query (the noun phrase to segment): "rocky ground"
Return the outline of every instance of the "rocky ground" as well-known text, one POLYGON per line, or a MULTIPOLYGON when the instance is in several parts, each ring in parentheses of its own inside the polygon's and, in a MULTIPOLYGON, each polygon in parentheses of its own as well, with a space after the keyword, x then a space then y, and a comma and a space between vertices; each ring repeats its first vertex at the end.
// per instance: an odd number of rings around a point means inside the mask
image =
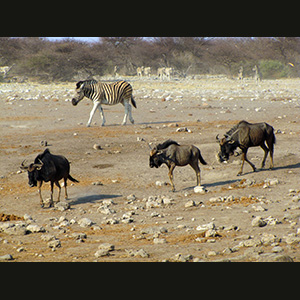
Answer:
MULTIPOLYGON (((120 126, 124 113, 123 105, 103 107, 107 122, 105 127, 100 127, 101 121, 97 112, 90 128, 85 127, 92 105, 88 99, 83 100, 76 108, 70 104, 75 83, 60 84, 14 83, 0 85, 0 123, 2 130, 0 157, 0 260, 23 261, 227 261, 300 261, 300 188, 299 183, 300 161, 299 157, 300 141, 300 79, 266 80, 258 84, 249 79, 242 82, 221 77, 207 78, 203 76, 196 79, 181 79, 162 82, 154 79, 125 78, 132 84, 138 108, 133 110, 135 125, 120 126), (221 136, 239 121, 244 119, 250 122, 266 122, 274 127, 276 134, 274 161, 275 167, 272 171, 268 170, 269 157, 266 162, 266 170, 259 169, 263 155, 262 148, 250 148, 248 157, 257 167, 255 174, 246 162, 242 177, 236 176, 240 166, 240 157, 233 158, 226 164, 219 163, 215 158, 219 148, 215 138, 217 134, 221 136), (52 153, 65 155, 71 163, 71 175, 81 182, 68 186, 69 199, 52 208, 40 208, 37 188, 30 188, 27 183, 27 173, 20 171, 19 166, 24 159, 30 162, 45 149, 45 142, 52 153), (149 168, 149 143, 159 143, 171 138, 182 144, 193 144, 199 148, 208 165, 200 165, 202 189, 194 190, 196 179, 195 173, 189 166, 175 169, 174 176, 176 192, 171 192, 166 165, 154 170, 149 168)), ((50 186, 45 182, 42 191, 44 199, 49 198, 50 186)))

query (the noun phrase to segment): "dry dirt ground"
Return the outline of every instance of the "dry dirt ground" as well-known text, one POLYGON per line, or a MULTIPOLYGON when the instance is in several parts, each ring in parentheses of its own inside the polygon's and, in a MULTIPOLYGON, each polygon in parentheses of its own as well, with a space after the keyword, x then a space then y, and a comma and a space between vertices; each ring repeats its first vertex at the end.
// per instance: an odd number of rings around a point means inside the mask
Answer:
MULTIPOLYGON (((3 217, 0 224, 25 222, 18 220, 7 221, 6 214, 22 217, 26 214, 31 216, 34 224, 41 226, 60 241, 62 247, 51 249, 41 235, 46 233, 14 234, 0 231, 0 256, 10 254, 14 261, 214 261, 243 261, 300 260, 300 187, 299 183, 300 163, 300 79, 265 80, 257 84, 251 79, 242 82, 221 77, 164 81, 127 77, 128 81, 132 84, 138 109, 132 109, 135 125, 128 122, 126 126, 120 126, 124 113, 123 105, 103 106, 107 124, 103 128, 97 111, 90 129, 85 126, 92 106, 91 101, 85 98, 75 108, 71 104, 75 83, 45 85, 36 83, 0 84, 0 120, 1 130, 0 161, 0 213, 3 217), (51 153, 65 155, 71 163, 71 175, 81 182, 68 185, 70 210, 60 211, 54 208, 40 208, 37 187, 30 188, 27 183, 27 172, 19 172, 19 166, 25 158, 29 163, 46 148, 40 142, 46 140, 51 153), (251 148, 247 156, 258 168, 254 174, 246 162, 242 177, 236 176, 240 166, 240 157, 233 158, 226 164, 219 163, 215 158, 220 146, 216 142, 216 134, 221 136, 239 121, 244 119, 250 122, 267 122, 275 128, 276 140, 274 159, 275 169, 269 170, 269 156, 264 170, 259 170, 263 153, 262 148, 251 148), (158 143, 171 138, 182 144, 193 144, 199 148, 208 165, 201 167, 201 183, 208 191, 204 194, 195 194, 196 175, 190 166, 176 168, 174 172, 175 192, 171 192, 166 165, 154 170, 149 168, 149 143, 158 143), (98 246, 103 243, 114 244, 114 250, 103 256, 95 257, 98 246), (252 227, 252 220, 258 216, 271 221, 263 227, 252 227), (80 227, 77 222, 82 218, 89 218, 94 224, 89 227, 80 227), (209 223, 215 228, 211 236, 198 227, 209 223), (167 204, 156 201, 148 201, 150 196, 166 199, 167 204), (76 240, 74 233, 85 233, 87 238, 76 240), (188 131, 176 132, 179 127, 186 127, 188 131), (168 185, 156 185, 157 181, 166 182, 168 185), (94 144, 100 145, 101 149, 93 149, 94 144)), ((44 183, 42 191, 44 199, 50 198, 50 183, 44 183)))

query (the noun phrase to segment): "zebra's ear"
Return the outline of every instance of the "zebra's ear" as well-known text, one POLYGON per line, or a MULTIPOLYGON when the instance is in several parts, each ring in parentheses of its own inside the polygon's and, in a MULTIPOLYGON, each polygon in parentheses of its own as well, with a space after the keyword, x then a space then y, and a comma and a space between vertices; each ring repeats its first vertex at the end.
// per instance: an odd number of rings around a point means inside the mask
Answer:
POLYGON ((83 81, 79 81, 78 83, 77 81, 76 88, 77 89, 82 88, 82 86, 84 82, 83 81))

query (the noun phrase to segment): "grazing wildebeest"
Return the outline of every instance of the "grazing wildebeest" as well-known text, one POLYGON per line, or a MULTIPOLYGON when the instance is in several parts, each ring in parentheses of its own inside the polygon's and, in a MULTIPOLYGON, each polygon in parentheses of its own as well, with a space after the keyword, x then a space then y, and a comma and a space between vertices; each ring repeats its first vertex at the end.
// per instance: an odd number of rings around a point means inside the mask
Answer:
POLYGON ((197 180, 197 185, 200 186, 200 169, 198 163, 198 159, 203 165, 207 164, 201 155, 200 150, 196 147, 192 145, 180 145, 176 142, 169 139, 163 143, 159 144, 150 151, 150 159, 149 164, 151 168, 155 167, 158 168, 164 163, 168 166, 169 170, 168 174, 172 187, 173 192, 175 191, 175 187, 173 181, 173 171, 176 166, 185 166, 189 164, 196 172, 197 180))
POLYGON ((262 161, 261 168, 264 168, 266 158, 269 151, 270 151, 270 169, 274 168, 273 167, 273 158, 275 139, 274 131, 273 127, 266 123, 258 123, 252 124, 245 121, 240 121, 239 123, 226 133, 222 139, 219 139, 217 134, 216 138, 220 145, 220 152, 218 153, 219 161, 221 162, 229 160, 229 156, 234 154, 234 150, 238 147, 242 150, 242 163, 240 171, 237 175, 241 175, 243 170, 244 162, 247 161, 250 165, 255 173, 256 170, 255 165, 250 162, 247 158, 247 152, 249 147, 254 147, 259 146, 265 151, 264 157, 262 161), (268 147, 264 144, 267 143, 268 147))
POLYGON ((61 188, 59 182, 62 178, 64 179, 65 195, 65 199, 69 198, 68 197, 67 192, 67 178, 74 182, 79 182, 70 175, 70 165, 68 161, 64 156, 51 154, 47 147, 44 152, 40 154, 35 158, 34 162, 29 165, 24 165, 25 159, 22 163, 20 168, 28 171, 28 176, 29 180, 28 183, 30 187, 38 186, 38 188, 40 199, 40 204, 43 209, 44 205, 41 193, 41 187, 44 180, 46 182, 51 181, 51 194, 50 207, 53 206, 53 188, 54 182, 59 190, 57 203, 60 201, 60 196, 61 188))

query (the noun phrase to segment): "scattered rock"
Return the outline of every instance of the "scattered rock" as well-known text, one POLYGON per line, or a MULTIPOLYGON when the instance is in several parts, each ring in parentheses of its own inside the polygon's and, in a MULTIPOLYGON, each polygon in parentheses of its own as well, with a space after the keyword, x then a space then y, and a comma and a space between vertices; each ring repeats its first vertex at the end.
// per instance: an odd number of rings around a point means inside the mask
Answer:
POLYGON ((167 242, 165 238, 154 238, 153 241, 154 244, 162 244, 167 243, 167 242))
POLYGON ((185 132, 192 133, 192 131, 186 127, 180 127, 176 129, 176 132, 185 132))
POLYGON ((115 245, 113 244, 107 243, 103 243, 99 245, 98 248, 99 250, 114 251, 115 247, 115 245))
POLYGON ((80 226, 81 227, 88 227, 92 225, 93 223, 90 219, 86 218, 83 218, 79 220, 78 223, 80 226))
POLYGON ((136 257, 139 256, 143 258, 148 258, 150 256, 144 249, 136 250, 129 249, 125 249, 126 254, 127 252, 128 257, 132 257, 132 256, 136 257))
POLYGON ((252 207, 254 211, 259 212, 267 211, 267 209, 259 205, 260 206, 257 206, 253 205, 252 207))
POLYGON ((172 260, 170 261, 181 262, 186 262, 194 258, 193 257, 193 256, 189 254, 187 255, 183 255, 180 253, 178 253, 176 254, 170 258, 172 260))
POLYGON ((255 217, 252 221, 252 223, 251 221, 253 227, 263 227, 267 225, 267 222, 264 220, 263 219, 261 216, 259 216, 255 217))
POLYGON ((64 201, 59 201, 61 202, 56 203, 54 207, 56 207, 54 208, 60 211, 64 211, 68 209, 70 209, 70 204, 68 202, 64 201))
POLYGON ((2 261, 13 260, 13 256, 9 254, 4 255, 0 256, 0 261, 2 261))
POLYGON ((94 150, 102 150, 102 149, 101 145, 98 144, 94 144, 93 147, 94 150))
POLYGON ((109 251, 102 249, 98 250, 97 250, 94 255, 97 257, 95 258, 103 257, 104 256, 108 256, 109 255, 109 251))
POLYGON ((156 186, 161 186, 159 187, 167 185, 167 182, 161 181, 157 181, 155 182, 156 186))
POLYGON ((47 247, 54 249, 59 248, 61 247, 61 243, 59 239, 57 239, 49 241, 47 245, 49 246, 47 247))
POLYGON ((185 203, 185 207, 187 208, 195 206, 195 202, 192 200, 190 200, 185 203))
POLYGON ((43 227, 36 224, 29 224, 28 226, 27 224, 26 230, 30 231, 32 233, 44 232, 46 231, 44 227, 43 229, 43 227))
POLYGON ((197 193, 204 194, 209 191, 203 186, 197 186, 195 187, 194 188, 194 192, 197 193))

